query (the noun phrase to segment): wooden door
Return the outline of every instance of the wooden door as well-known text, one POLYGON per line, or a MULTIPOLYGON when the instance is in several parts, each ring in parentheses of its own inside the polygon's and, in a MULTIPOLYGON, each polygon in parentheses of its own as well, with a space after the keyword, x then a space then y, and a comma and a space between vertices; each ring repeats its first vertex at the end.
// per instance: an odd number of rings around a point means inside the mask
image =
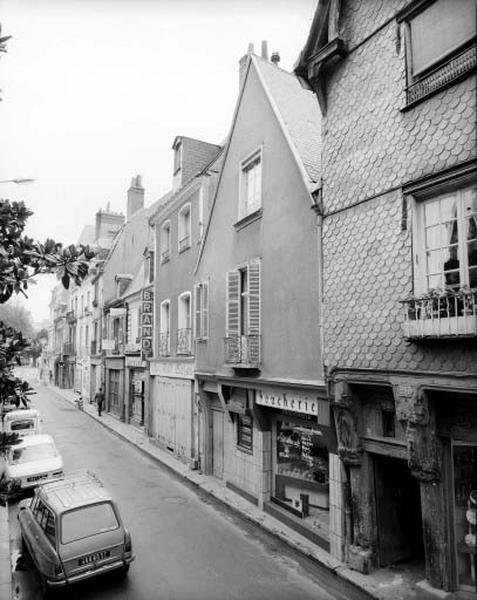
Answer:
POLYGON ((412 476, 405 460, 375 455, 374 460, 374 474, 377 526, 378 552, 378 560, 381 567, 409 559, 423 553, 422 523, 419 482, 412 476))
POLYGON ((212 410, 213 436, 213 475, 218 478, 222 479, 223 475, 224 457, 224 444, 223 440, 224 432, 224 414, 222 411, 212 410))

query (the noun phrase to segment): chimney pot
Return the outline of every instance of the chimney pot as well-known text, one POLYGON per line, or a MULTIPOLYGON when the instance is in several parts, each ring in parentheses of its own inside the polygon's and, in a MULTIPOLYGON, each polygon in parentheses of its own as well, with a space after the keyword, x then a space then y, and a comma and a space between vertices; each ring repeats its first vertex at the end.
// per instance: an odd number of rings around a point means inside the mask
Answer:
POLYGON ((264 40, 263 42, 262 40, 261 51, 261 56, 266 60, 268 60, 268 44, 266 40, 264 40))
POLYGON ((280 54, 277 52, 273 52, 270 59, 273 64, 278 65, 278 64, 280 61, 280 54))

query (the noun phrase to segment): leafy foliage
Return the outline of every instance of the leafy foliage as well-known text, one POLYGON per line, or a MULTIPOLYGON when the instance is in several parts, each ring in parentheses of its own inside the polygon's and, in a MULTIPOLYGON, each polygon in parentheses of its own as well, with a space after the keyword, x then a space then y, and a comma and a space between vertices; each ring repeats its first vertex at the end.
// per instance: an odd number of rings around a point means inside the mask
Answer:
MULTIPOLYGON (((54 272, 67 290, 72 280, 79 286, 88 273, 89 262, 96 255, 88 246, 80 245, 65 246, 49 238, 43 243, 33 240, 23 234, 27 219, 33 214, 22 202, 11 202, 7 200, 0 200, 0 305, 6 302, 15 294, 26 294, 29 284, 35 276, 54 272)), ((26 337, 7 323, 0 321, 0 406, 2 414, 8 403, 18 407, 22 406, 27 407, 30 395, 35 393, 28 383, 15 376, 14 369, 20 362, 21 355, 31 345, 26 337)), ((15 442, 12 436, 10 440, 3 436, 1 442, 3 450, 15 442)))

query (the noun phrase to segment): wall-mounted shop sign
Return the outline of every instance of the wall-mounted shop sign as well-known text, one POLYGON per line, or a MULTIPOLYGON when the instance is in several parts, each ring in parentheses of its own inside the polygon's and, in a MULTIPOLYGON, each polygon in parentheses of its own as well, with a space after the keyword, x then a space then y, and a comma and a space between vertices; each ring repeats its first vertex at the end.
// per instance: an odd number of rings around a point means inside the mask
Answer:
POLYGON ((152 345, 153 331, 153 290, 143 290, 142 297, 141 335, 141 345, 143 356, 147 357, 152 355, 153 351, 152 345))
POLYGON ((194 362, 168 362, 150 361, 150 376, 157 376, 179 378, 194 379, 194 362))
POLYGON ((125 365, 126 367, 135 368, 145 368, 147 363, 141 359, 143 358, 139 356, 126 356, 125 359, 125 365))
POLYGON ((328 401, 309 394, 297 392, 286 392, 278 390, 264 390, 258 389, 256 392, 256 404, 278 409, 315 416, 319 424, 329 426, 330 424, 329 409, 329 405, 328 401))
POLYGON ((126 308, 111 308, 109 312, 111 318, 115 318, 122 317, 126 315, 126 308))

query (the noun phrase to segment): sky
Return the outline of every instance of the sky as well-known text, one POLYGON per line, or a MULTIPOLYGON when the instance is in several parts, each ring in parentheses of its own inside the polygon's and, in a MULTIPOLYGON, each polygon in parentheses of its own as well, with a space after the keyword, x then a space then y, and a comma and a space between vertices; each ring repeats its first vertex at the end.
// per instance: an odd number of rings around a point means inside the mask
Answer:
MULTIPOLYGON (((25 185, 0 184, 0 197, 24 201, 34 211, 25 233, 40 240, 50 237, 67 244, 78 242, 83 226, 94 223, 95 213, 109 202, 112 210, 125 212, 127 189, 133 176, 141 173, 146 191, 145 205, 149 205, 169 190, 172 182, 172 144, 176 135, 183 135, 219 144, 228 133, 238 93, 238 62, 251 41, 259 55, 262 40, 267 40, 269 53, 279 51, 282 69, 292 70, 307 37, 318 0, 0 0, 1 35, 12 35, 6 54, 0 55, 0 180, 23 177, 34 178, 36 182, 25 185)), ((47 318, 51 287, 57 283, 53 277, 46 277, 33 287, 25 304, 36 323, 47 318)))

